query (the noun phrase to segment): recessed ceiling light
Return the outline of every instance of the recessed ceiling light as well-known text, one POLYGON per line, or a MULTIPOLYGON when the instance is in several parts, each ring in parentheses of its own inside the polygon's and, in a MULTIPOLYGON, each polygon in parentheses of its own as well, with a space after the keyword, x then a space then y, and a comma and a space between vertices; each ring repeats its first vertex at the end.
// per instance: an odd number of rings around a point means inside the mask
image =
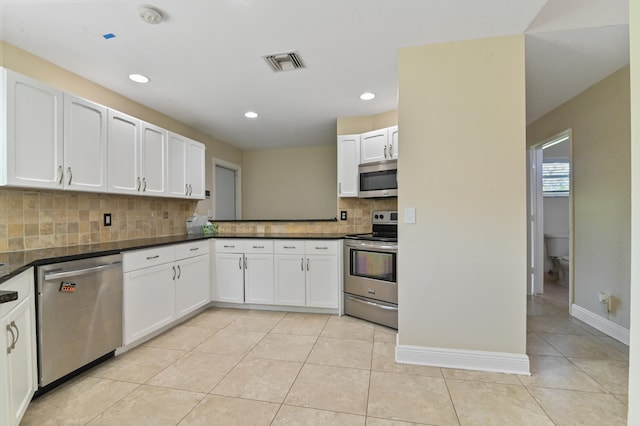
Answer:
POLYGON ((259 117, 257 113, 252 111, 249 111, 244 114, 244 116, 247 118, 251 118, 251 119, 259 117))
POLYGON ((147 83, 151 80, 148 77, 140 74, 130 74, 129 77, 129 79, 135 82, 140 83, 147 83))
POLYGON ((360 95, 360 99, 363 100, 370 100, 374 99, 376 95, 374 93, 368 92, 364 92, 364 93, 360 95))

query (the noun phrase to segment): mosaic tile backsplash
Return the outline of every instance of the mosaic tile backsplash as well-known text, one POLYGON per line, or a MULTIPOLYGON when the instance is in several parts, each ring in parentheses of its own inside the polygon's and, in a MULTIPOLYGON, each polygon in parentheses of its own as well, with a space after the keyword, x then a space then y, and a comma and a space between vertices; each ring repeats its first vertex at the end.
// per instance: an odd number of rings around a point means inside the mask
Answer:
MULTIPOLYGON (((55 247, 60 247, 161 236, 185 234, 185 221, 196 209, 197 201, 108 194, 78 193, 55 191, 42 191, 1 188, 0 193, 0 252, 8 252, 55 247), (103 226, 104 213, 111 213, 112 227, 103 226)), ((348 221, 305 221, 285 222, 281 221, 219 222, 219 233, 293 233, 297 234, 312 233, 371 233, 371 212, 377 210, 394 210, 398 207, 396 199, 371 199, 343 198, 338 200, 338 209, 347 211, 348 221)))
POLYGON ((160 236, 176 235, 185 233, 185 219, 195 211, 197 201, 108 194, 78 193, 55 191, 39 191, 2 188, 0 192, 0 252, 59 247, 160 236), (108 227, 103 226, 103 213, 111 213, 112 226, 108 227))

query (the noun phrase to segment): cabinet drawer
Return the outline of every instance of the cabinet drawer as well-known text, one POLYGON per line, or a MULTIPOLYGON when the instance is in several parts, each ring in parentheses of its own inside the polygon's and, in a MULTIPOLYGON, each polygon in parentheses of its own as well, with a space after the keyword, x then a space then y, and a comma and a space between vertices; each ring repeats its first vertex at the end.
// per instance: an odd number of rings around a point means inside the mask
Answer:
POLYGON ((304 240, 274 240, 274 252, 277 254, 304 254, 305 250, 305 244, 304 240))
POLYGON ((334 240, 309 240, 305 242, 305 252, 309 255, 313 254, 320 255, 338 255, 338 246, 339 242, 334 240))
POLYGON ((273 240, 261 239, 255 240, 244 240, 244 253, 273 253, 273 240))
POLYGON ((0 304, 0 318, 7 314, 15 307, 29 296, 34 290, 34 284, 33 269, 31 268, 17 276, 8 280, 0 285, 0 290, 7 291, 18 291, 18 300, 0 304))
POLYGON ((165 246, 156 248, 123 253, 123 271, 126 272, 149 267, 165 263, 173 262, 175 259, 175 252, 176 254, 175 246, 165 246))
POLYGON ((244 241, 240 239, 217 239, 215 243, 215 248, 217 253, 242 253, 244 250, 244 241))
POLYGON ((206 240, 199 241, 190 243, 179 244, 175 246, 176 253, 175 254, 175 259, 178 260, 196 256, 208 254, 209 250, 209 242, 206 240))

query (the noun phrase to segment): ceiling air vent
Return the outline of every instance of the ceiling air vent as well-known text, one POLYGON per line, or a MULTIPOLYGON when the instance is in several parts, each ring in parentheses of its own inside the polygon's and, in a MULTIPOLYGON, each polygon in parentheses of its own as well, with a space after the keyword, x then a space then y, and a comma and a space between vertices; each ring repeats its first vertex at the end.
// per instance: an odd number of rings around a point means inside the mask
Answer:
POLYGON ((286 53, 275 54, 263 56, 263 57, 267 63, 274 72, 288 71, 292 70, 306 68, 302 60, 297 52, 290 52, 286 53))

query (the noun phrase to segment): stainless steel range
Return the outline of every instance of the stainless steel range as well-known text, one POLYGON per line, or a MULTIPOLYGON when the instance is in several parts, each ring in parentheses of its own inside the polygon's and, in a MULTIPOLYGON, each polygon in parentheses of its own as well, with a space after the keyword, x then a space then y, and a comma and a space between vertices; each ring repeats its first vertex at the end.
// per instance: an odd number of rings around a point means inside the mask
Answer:
POLYGON ((344 276, 344 308, 345 314, 363 319, 397 329, 398 325, 397 257, 397 211, 375 211, 372 219, 373 229, 371 234, 357 234, 345 236, 344 245, 344 257, 345 261, 344 276))

